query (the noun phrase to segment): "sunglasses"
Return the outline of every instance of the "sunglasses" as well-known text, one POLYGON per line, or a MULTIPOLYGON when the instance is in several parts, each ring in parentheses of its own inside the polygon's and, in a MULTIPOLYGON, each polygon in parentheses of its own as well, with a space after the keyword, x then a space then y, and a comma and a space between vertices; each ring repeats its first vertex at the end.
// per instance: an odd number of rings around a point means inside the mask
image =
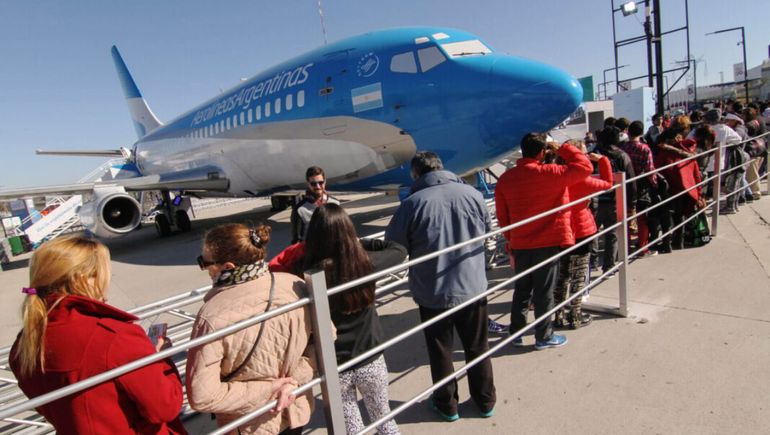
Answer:
POLYGON ((215 262, 211 262, 204 260, 203 256, 199 255, 196 259, 197 263, 202 271, 213 265, 218 264, 215 262))
POLYGON ((325 184, 325 180, 321 181, 308 181, 308 183, 312 186, 320 186, 325 184))

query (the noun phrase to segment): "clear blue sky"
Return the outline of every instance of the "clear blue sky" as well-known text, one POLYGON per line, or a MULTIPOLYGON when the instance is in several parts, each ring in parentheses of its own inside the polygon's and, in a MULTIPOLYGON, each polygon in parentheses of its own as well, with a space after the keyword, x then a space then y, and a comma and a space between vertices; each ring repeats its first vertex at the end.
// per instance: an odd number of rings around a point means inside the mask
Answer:
MULTIPOLYGON (((108 149, 132 145, 136 139, 108 49, 116 43, 143 94, 160 120, 167 120, 265 68, 323 44, 316 0, 151 1, 5 0, 0 3, 0 184, 3 188, 73 182, 103 162, 97 158, 77 158, 34 156, 34 149, 108 149)), ((332 41, 375 29, 414 25, 454 26, 477 34, 498 50, 560 66, 577 77, 593 75, 595 83, 602 82, 602 70, 613 66, 613 53, 610 2, 603 0, 480 1, 322 0, 328 39, 332 41)), ((768 57, 770 4, 765 0, 690 0, 691 53, 705 61, 698 68, 698 84, 719 82, 719 72, 724 71, 725 80, 732 80, 732 64, 742 60, 739 32, 705 37, 706 32, 737 26, 746 26, 749 69, 768 57)), ((621 79, 642 74, 647 70, 643 43, 621 50, 619 64, 631 64, 621 70, 621 79)), ((684 0, 662 0, 663 31, 683 25, 684 0)), ((617 16, 619 39, 642 34, 643 12, 634 17, 617 16)), ((684 37, 672 36, 664 42, 665 67, 685 57, 684 37)))

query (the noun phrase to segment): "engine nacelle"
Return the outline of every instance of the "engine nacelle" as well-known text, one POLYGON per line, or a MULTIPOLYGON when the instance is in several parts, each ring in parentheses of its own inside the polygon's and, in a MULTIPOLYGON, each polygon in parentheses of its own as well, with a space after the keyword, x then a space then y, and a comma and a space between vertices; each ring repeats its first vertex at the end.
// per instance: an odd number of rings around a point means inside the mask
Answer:
POLYGON ((137 200, 126 193, 124 189, 115 187, 116 188, 97 188, 94 192, 93 199, 83 204, 78 213, 84 227, 98 237, 105 238, 112 238, 124 235, 136 229, 141 224, 141 207, 137 200))

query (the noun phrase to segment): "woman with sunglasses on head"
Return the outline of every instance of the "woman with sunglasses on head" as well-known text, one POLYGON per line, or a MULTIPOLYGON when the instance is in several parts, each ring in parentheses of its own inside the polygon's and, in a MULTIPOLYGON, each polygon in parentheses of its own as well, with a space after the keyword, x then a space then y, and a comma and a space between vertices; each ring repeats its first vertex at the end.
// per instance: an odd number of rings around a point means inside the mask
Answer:
MULTIPOLYGON (((140 326, 134 324, 137 317, 106 304, 105 300, 110 281, 110 255, 108 249, 96 240, 77 236, 59 238, 45 243, 35 252, 30 263, 30 287, 22 290, 26 295, 23 306, 23 328, 12 347, 9 363, 22 391, 31 399, 155 353, 164 343, 162 337, 155 347, 140 326)), ((36 408, 60 434, 102 434, 106 433, 179 434, 187 433, 178 418, 183 398, 181 382, 175 366, 170 360, 161 360, 90 388, 36 408)))
POLYGON ((313 213, 318 206, 328 203, 335 204, 339 204, 338 200, 326 192, 326 177, 323 169, 317 166, 311 166, 306 171, 306 191, 303 199, 297 205, 293 207, 290 220, 292 231, 292 236, 291 243, 294 244, 304 240, 306 234, 306 230, 313 213))
MULTIPOLYGON (((271 412, 261 415, 239 429, 239 433, 282 434, 300 434, 311 415, 313 400, 311 391, 295 397, 292 393, 294 389, 312 379, 314 370, 309 351, 305 356, 311 329, 309 309, 302 307, 277 316, 209 343, 190 349, 186 371, 186 382, 189 403, 194 410, 216 414, 217 423, 222 426, 275 400, 279 401, 271 412)), ((267 311, 299 300, 305 293, 305 282, 290 274, 269 272, 265 258, 271 231, 270 226, 260 225, 254 230, 242 224, 225 224, 212 229, 205 235, 202 253, 198 258, 199 267, 207 271, 213 282, 213 288, 207 293, 192 330, 193 339, 219 330, 267 311)))
MULTIPOLYGON (((352 220, 338 204, 324 204, 316 209, 308 226, 305 242, 292 245, 270 262, 270 270, 285 270, 301 275, 304 271, 312 269, 323 269, 326 274, 327 287, 333 287, 401 263, 406 258, 406 249, 397 243, 390 241, 358 239, 352 220)), ((329 297, 332 320, 337 332, 335 347, 338 366, 380 345, 385 339, 375 307, 375 282, 369 282, 329 297)), ((375 421, 390 412, 388 396, 388 371, 383 354, 379 353, 364 360, 340 374, 344 412, 347 434, 358 433, 365 427, 358 407, 356 390, 360 391, 371 420, 375 421)), ((379 434, 398 434, 399 430, 394 420, 390 420, 377 427, 379 434)))

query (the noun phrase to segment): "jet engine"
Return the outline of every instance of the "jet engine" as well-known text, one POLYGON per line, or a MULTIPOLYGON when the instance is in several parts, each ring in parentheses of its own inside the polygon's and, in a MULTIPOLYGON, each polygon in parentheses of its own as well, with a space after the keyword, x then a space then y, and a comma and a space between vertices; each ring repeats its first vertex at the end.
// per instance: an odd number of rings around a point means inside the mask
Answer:
POLYGON ((128 194, 121 188, 115 187, 111 188, 96 188, 92 200, 83 204, 78 213, 84 227, 98 237, 103 238, 112 238, 121 236, 136 229, 141 224, 141 207, 138 201, 128 194))

